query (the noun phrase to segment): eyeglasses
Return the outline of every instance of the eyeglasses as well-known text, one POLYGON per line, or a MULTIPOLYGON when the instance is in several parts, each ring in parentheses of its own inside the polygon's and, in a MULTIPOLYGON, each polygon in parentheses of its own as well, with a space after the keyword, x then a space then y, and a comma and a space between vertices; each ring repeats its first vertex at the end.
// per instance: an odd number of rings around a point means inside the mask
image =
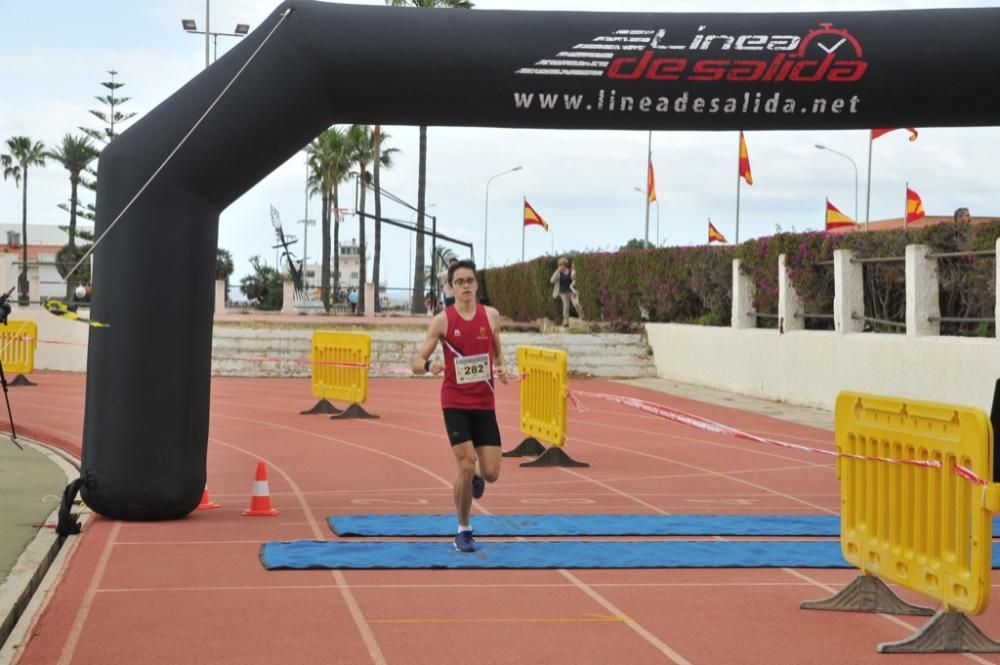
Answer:
POLYGON ((456 286, 461 287, 467 286, 471 286, 476 284, 476 278, 460 278, 458 279, 454 279, 452 283, 456 286))

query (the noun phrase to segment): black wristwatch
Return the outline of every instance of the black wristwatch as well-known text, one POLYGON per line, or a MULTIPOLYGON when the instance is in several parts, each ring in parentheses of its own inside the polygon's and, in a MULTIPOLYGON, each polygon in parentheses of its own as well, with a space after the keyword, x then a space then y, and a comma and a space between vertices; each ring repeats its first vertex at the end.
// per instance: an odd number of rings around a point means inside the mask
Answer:
POLYGON ((426 359, 424 365, 425 372, 430 372, 432 363, 430 359, 426 359))

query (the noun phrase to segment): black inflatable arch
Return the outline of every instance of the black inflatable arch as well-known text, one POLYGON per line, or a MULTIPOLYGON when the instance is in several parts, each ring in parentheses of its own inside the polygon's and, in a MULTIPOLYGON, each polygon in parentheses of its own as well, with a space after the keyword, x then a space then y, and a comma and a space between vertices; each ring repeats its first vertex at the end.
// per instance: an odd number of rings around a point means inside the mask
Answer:
POLYGON ((723 130, 995 125, 994 95, 1000 85, 1000 9, 754 14, 591 13, 433 10, 343 5, 296 0, 284 3, 246 39, 112 142, 100 157, 97 233, 102 233, 134 201, 96 250, 93 317, 112 326, 91 330, 81 482, 85 503, 107 517, 130 520, 172 519, 186 515, 197 506, 204 488, 209 411, 214 272, 219 213, 333 122, 559 128, 723 130))

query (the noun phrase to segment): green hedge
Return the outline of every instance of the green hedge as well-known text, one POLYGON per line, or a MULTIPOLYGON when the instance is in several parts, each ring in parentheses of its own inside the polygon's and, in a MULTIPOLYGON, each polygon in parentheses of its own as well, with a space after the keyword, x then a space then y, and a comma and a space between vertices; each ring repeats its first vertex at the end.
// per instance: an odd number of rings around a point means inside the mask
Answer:
MULTIPOLYGON (((725 247, 690 247, 623 251, 615 253, 585 253, 572 256, 581 305, 588 319, 606 321, 674 321, 729 325, 730 319, 733 248, 725 247)), ((480 282, 486 298, 506 316, 518 321, 529 321, 541 318, 559 320, 561 303, 551 297, 552 285, 549 281, 557 266, 557 257, 541 257, 530 262, 480 272, 480 282)))
MULTIPOLYGON (((577 273, 576 284, 584 311, 590 320, 676 322, 728 326, 731 319, 732 287, 732 258, 737 258, 755 286, 754 307, 761 313, 776 313, 778 296, 778 256, 784 252, 792 284, 809 314, 832 313, 833 285, 832 255, 835 249, 851 249, 860 257, 903 257, 907 244, 927 244, 936 252, 967 252, 993 249, 1000 234, 1000 219, 978 224, 943 223, 924 228, 863 233, 829 234, 824 232, 782 233, 747 241, 735 247, 711 246, 656 248, 570 255, 577 273)), ((529 262, 479 272, 482 294, 505 315, 516 321, 559 320, 561 305, 551 298, 552 284, 548 281, 556 267, 557 257, 545 256, 529 262)), ((995 298, 995 257, 971 255, 938 261, 942 316, 993 317, 995 298)), ((901 262, 865 264, 865 316, 893 321, 903 321, 905 312, 905 265, 901 262)), ((985 334, 985 327, 967 324, 942 324, 944 334, 985 334)), ((830 327, 831 321, 810 323, 809 327, 830 327)))

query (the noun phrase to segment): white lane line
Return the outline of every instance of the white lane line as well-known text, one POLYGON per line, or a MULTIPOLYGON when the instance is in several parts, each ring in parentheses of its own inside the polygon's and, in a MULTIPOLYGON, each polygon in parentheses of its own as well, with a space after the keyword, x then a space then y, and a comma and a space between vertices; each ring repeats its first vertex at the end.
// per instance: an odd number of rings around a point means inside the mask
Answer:
POLYGON ((105 574, 115 541, 121 528, 121 521, 116 521, 113 525, 106 541, 99 556, 97 566, 84 594, 81 604, 70 628, 67 639, 59 658, 58 665, 70 665, 96 597, 97 590, 105 574))
MULTIPOLYGON (((387 662, 378 644, 370 625, 367 621, 341 570, 330 571, 334 579, 364 644, 368 651, 374 665, 387 665, 387 662)), ((221 440, 216 437, 209 437, 209 441, 243 453, 252 458, 262 460, 285 480, 295 495, 305 515, 315 540, 326 540, 327 531, 321 528, 306 499, 296 482, 292 479, 291 475, 273 461, 244 448, 221 440)))

